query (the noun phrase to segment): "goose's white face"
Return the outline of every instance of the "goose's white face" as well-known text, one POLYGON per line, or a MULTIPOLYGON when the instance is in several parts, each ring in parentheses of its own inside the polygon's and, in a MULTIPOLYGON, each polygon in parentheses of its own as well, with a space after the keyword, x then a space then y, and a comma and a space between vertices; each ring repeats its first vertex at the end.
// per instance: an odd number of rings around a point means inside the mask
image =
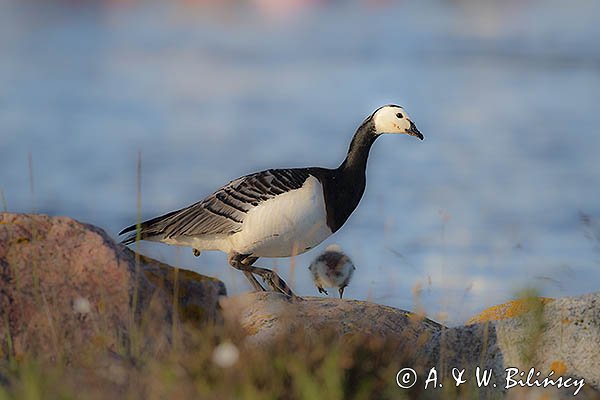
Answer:
POLYGON ((422 140, 423 136, 416 127, 406 112, 402 107, 394 105, 388 105, 380 108, 373 113, 373 121, 375 128, 377 134, 408 134, 417 137, 422 140))

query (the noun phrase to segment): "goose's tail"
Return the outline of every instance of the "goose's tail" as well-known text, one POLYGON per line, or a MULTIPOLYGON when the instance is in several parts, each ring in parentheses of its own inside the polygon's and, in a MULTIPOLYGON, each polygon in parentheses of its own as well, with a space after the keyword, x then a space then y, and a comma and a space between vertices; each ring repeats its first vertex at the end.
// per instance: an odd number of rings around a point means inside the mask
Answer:
POLYGON ((127 234, 120 243, 127 245, 134 243, 138 238, 138 226, 139 228, 139 240, 145 240, 155 238, 163 233, 165 225, 163 222, 179 211, 175 211, 146 221, 139 224, 135 224, 127 227, 120 231, 118 236, 127 234))

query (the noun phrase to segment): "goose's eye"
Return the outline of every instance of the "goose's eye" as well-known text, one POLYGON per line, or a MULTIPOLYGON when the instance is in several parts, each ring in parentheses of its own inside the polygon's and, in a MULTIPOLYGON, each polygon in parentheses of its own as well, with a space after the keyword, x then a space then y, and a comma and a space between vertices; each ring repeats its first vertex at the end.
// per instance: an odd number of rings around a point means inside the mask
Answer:
POLYGON ((396 114, 397 118, 402 119, 403 118, 403 114, 402 113, 398 113, 396 114))

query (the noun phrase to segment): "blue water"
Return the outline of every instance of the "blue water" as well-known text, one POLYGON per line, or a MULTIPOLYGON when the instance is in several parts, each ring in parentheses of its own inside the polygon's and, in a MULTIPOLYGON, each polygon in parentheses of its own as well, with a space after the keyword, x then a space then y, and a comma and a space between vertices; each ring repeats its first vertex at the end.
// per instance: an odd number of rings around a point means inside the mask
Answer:
MULTIPOLYGON (((260 260, 257 265, 277 268, 301 295, 317 295, 306 266, 328 243, 338 242, 354 260, 358 270, 345 295, 408 309, 422 308, 433 318, 455 324, 490 305, 511 299, 522 288, 534 287, 547 296, 575 295, 598 290, 600 281, 600 253, 598 244, 588 237, 579 213, 600 219, 600 112, 600 44, 599 4, 594 1, 572 1, 567 9, 558 0, 497 2, 334 2, 286 11, 235 3, 213 7, 186 2, 163 5, 149 1, 127 3, 0 1, 0 186, 8 211, 67 215, 102 227, 115 237, 119 229, 136 221, 136 158, 142 156, 142 214, 145 219, 190 204, 236 177, 265 168, 340 164, 356 126, 380 104, 401 103, 426 137, 423 143, 410 137, 382 136, 371 151, 366 194, 356 212, 339 232, 315 250, 294 259, 260 260)), ((223 279, 232 294, 248 289, 244 276, 227 266, 224 254, 208 252, 195 259, 189 250, 159 244, 144 244, 143 252, 166 262, 223 279)))

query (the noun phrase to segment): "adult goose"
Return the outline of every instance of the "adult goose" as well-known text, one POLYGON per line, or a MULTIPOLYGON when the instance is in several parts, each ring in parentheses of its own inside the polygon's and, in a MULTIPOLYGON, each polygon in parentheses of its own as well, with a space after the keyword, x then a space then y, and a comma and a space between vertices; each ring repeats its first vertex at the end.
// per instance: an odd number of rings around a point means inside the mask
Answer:
POLYGON ((402 107, 395 105, 386 105, 379 108, 363 121, 352 138, 346 158, 337 169, 329 169, 317 167, 281 169, 271 169, 244 176, 232 181, 204 199, 189 206, 126 228, 118 234, 128 234, 121 243, 130 244, 139 239, 191 247, 196 255, 205 250, 218 250, 228 254, 228 261, 231 266, 242 271, 256 290, 265 290, 254 275, 258 275, 274 290, 293 297, 293 292, 283 280, 271 270, 253 266, 258 257, 288 257, 306 252, 340 229, 357 206, 365 190, 367 160, 371 146, 381 134, 406 134, 423 139, 422 135, 402 107))

